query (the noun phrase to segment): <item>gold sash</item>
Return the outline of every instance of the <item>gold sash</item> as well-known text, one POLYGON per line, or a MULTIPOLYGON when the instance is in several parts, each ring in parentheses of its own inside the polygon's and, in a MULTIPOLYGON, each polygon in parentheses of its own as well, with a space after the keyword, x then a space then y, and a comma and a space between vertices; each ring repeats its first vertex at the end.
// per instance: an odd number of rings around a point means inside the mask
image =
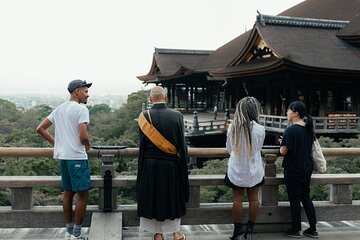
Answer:
POLYGON ((147 112, 149 117, 150 123, 147 120, 142 112, 139 116, 138 120, 138 124, 143 133, 162 151, 166 153, 173 154, 177 154, 177 151, 174 145, 170 142, 159 132, 157 130, 152 124, 151 115, 150 117, 149 109, 147 112))

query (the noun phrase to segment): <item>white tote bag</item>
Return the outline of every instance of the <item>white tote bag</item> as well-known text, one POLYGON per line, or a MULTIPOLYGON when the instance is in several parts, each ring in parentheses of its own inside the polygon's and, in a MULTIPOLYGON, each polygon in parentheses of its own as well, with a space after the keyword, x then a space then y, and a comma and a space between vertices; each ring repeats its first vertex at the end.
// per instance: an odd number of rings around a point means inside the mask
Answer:
POLYGON ((315 171, 322 173, 326 172, 326 159, 325 159, 320 145, 317 139, 315 139, 312 146, 312 155, 314 166, 315 171))

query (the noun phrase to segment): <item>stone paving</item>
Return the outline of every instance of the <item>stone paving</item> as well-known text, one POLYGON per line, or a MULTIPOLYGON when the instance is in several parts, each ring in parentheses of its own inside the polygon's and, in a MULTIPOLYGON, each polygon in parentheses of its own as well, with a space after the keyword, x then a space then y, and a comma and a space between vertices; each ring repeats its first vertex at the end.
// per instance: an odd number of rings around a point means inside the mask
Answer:
MULTIPOLYGON (((342 221, 340 222, 318 222, 319 239, 329 240, 333 240, 337 239, 342 240, 360 240, 360 221, 342 221)), ((0 228, 0 239, 3 240, 39 240, 50 239, 57 240, 64 239, 65 232, 65 228, 50 228, 8 229, 4 229, 0 228)), ((206 225, 182 226, 182 231, 187 235, 186 240, 228 240, 230 235, 232 232, 232 224, 227 224, 225 225, 206 225)), ((137 227, 125 227, 123 230, 123 240, 152 240, 152 235, 148 233, 139 232, 137 227)), ((281 233, 255 233, 253 236, 253 240, 262 240, 264 239, 273 240, 292 239, 285 236, 281 233)), ((306 223, 303 223, 303 230, 308 227, 306 223)), ((173 239, 171 235, 168 235, 167 240, 173 239)), ((311 239, 307 237, 302 236, 302 239, 311 239)), ((88 228, 83 228, 83 230, 88 231, 88 228)))
MULTIPOLYGON (((360 240, 360 221, 343 221, 341 222, 319 222, 317 227, 320 236, 319 239, 330 240, 340 239, 341 240, 360 240)), ((186 236, 186 240, 228 240, 232 232, 233 226, 230 224, 226 224, 224 225, 206 225, 186 226, 182 226, 182 231, 186 236)), ((134 227, 132 228, 124 229, 123 232, 124 240, 152 240, 152 234, 137 231, 139 229, 134 227)), ((293 239, 286 236, 282 233, 254 233, 253 236, 253 240, 261 240, 266 239, 270 240, 293 239)), ((171 234, 166 236, 168 240, 173 239, 171 234)), ((303 223, 303 229, 305 229, 309 226, 305 223, 303 223)), ((303 239, 311 239, 305 236, 302 236, 303 239)))

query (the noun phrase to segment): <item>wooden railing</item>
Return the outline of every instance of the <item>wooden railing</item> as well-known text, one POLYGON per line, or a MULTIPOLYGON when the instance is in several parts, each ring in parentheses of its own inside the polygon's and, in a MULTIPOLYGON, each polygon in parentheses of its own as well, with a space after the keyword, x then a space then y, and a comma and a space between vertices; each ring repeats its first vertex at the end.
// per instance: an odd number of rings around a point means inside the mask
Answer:
MULTIPOLYGON (((351 134, 355 134, 359 133, 360 125, 359 117, 313 117, 313 121, 316 134, 320 134, 343 133, 351 134)), ((290 125, 290 123, 285 116, 261 115, 260 116, 259 122, 264 126, 266 130, 272 132, 283 133, 286 128, 290 125)))
POLYGON ((198 121, 196 126, 193 123, 193 121, 185 120, 185 130, 186 134, 192 134, 190 135, 201 134, 218 133, 222 132, 220 133, 226 132, 226 128, 228 124, 226 124, 225 120, 214 120, 202 121, 198 121))
MULTIPOLYGON (((315 130, 317 134, 334 134, 338 133, 349 134, 359 134, 360 124, 359 117, 313 117, 313 121, 315 130)), ((185 120, 185 130, 187 135, 202 135, 214 133, 222 133, 226 132, 226 127, 230 124, 232 120, 227 118, 220 120, 200 120, 195 111, 194 113, 193 120, 185 120)), ((266 131, 270 132, 279 133, 283 133, 284 131, 291 123, 288 121, 286 116, 260 115, 259 119, 259 123, 265 127, 266 131)))
POLYGON ((222 133, 226 132, 227 127, 230 122, 229 118, 214 120, 216 119, 206 120, 199 120, 198 116, 197 111, 193 111, 193 119, 191 120, 184 120, 185 127, 185 131, 186 135, 201 135, 218 133, 222 133))
MULTIPOLYGON (((10 188, 12 205, 0 207, 0 227, 6 228, 23 227, 63 227, 62 206, 33 206, 32 197, 33 189, 41 187, 60 188, 60 176, 0 176, 0 188, 10 188)), ((330 200, 315 202, 318 221, 329 221, 360 220, 360 201, 352 199, 353 184, 360 184, 360 174, 313 174, 312 184, 317 185, 330 184, 330 200)), ((290 214, 288 202, 278 202, 278 187, 283 184, 283 175, 277 175, 275 162, 278 158, 276 149, 263 149, 265 168, 265 184, 262 188, 261 195, 261 207, 257 222, 257 231, 278 231, 290 224, 290 214)), ((204 186, 222 186, 224 175, 221 175, 190 175, 190 200, 188 204, 187 213, 182 220, 182 224, 194 225, 199 224, 224 224, 232 222, 231 211, 231 203, 200 203, 200 188, 204 186)), ((103 161, 103 171, 112 167, 114 158, 121 157, 136 157, 139 149, 131 148, 119 151, 113 150, 100 151, 90 150, 89 155, 94 158, 100 157, 103 161)), ((52 157, 52 149, 47 148, 0 148, 0 157, 52 157)), ((136 213, 136 205, 117 205, 117 195, 112 199, 116 202, 112 207, 114 212, 122 212, 124 226, 134 226, 139 224, 136 213)), ((225 148, 189 148, 189 155, 195 157, 227 157, 228 155, 225 148)), ((324 156, 360 156, 360 148, 323 148, 324 156)), ((115 194, 117 188, 122 187, 131 188, 136 186, 136 176, 124 176, 118 175, 113 178, 112 187, 115 194)), ((99 205, 93 206, 88 206, 83 226, 90 226, 91 217, 92 213, 102 211, 103 199, 100 194, 99 205)), ((99 176, 91 176, 92 187, 103 190, 103 178, 99 176)), ((245 203, 244 216, 248 209, 245 203)))

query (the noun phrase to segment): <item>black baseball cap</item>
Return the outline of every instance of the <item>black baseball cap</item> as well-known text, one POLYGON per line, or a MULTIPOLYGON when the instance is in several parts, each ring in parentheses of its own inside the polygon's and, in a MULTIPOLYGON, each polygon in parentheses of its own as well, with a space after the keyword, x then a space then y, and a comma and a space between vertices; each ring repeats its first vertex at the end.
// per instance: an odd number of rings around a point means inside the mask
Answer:
POLYGON ((68 89, 69 93, 72 93, 75 89, 79 88, 84 87, 90 88, 92 84, 93 83, 87 83, 86 80, 82 80, 79 79, 71 81, 68 85, 68 89))

